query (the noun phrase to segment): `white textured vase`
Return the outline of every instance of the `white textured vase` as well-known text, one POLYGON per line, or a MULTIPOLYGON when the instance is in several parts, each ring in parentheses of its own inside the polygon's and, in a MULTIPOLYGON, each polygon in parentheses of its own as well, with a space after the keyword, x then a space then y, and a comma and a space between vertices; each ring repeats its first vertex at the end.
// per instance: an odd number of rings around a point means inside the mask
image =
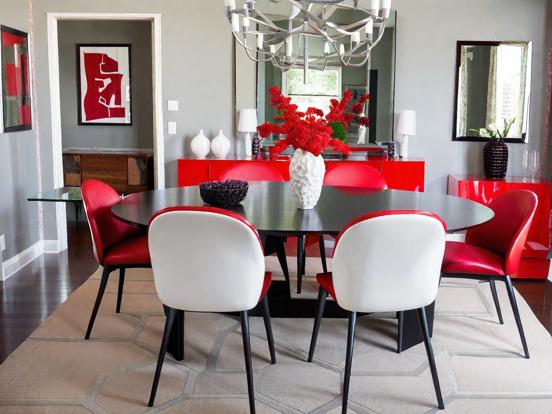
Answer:
POLYGON ((297 202, 298 208, 303 209, 311 209, 315 207, 320 197, 325 173, 325 166, 324 161, 321 155, 315 157, 312 153, 300 149, 296 149, 290 163, 289 167, 291 188, 297 202))
POLYGON ((205 158, 209 154, 211 146, 208 138, 207 138, 204 133, 201 129, 198 135, 192 139, 191 144, 191 150, 195 157, 200 158, 205 158))
POLYGON ((222 130, 220 130, 218 135, 212 140, 211 145, 211 150, 216 158, 222 159, 227 157, 230 150, 231 144, 229 139, 224 135, 222 130))

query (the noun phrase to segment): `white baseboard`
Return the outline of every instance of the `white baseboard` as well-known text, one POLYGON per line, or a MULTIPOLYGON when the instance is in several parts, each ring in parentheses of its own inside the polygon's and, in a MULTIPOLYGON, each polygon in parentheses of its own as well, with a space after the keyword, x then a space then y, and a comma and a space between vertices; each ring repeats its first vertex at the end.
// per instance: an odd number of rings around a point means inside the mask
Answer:
POLYGON ((8 259, 2 263, 2 269, 0 281, 4 281, 15 274, 23 267, 39 257, 43 254, 48 254, 52 253, 56 254, 60 252, 58 240, 40 240, 28 248, 8 259))
POLYGON ((56 254, 61 252, 62 250, 60 246, 60 244, 58 240, 43 240, 43 253, 48 254, 56 254))

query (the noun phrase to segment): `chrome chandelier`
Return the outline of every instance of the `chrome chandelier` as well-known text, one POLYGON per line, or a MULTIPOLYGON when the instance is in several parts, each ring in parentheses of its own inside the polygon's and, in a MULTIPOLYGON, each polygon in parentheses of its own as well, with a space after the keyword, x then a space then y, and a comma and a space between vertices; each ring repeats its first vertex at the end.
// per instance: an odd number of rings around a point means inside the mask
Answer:
POLYGON ((364 66, 368 62, 372 48, 382 39, 387 21, 390 15, 391 0, 371 0, 367 0, 371 8, 359 7, 359 0, 267 0, 267 8, 280 5, 287 6, 289 17, 273 17, 268 10, 258 10, 256 0, 243 0, 236 4, 236 0, 225 0, 226 12, 235 39, 244 49, 250 59, 257 62, 269 62, 284 71, 297 67, 304 68, 304 80, 306 84, 309 68, 323 70, 329 65, 338 65, 356 67, 364 66), (339 24, 337 18, 344 10, 355 17, 353 23, 339 24), (313 54, 309 56, 309 50, 315 50, 313 54))

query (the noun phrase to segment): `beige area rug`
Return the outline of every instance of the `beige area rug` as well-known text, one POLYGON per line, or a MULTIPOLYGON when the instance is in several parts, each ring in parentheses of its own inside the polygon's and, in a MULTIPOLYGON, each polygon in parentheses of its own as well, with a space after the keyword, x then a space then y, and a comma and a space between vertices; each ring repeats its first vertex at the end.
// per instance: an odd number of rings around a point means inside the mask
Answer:
MULTIPOLYGON (((181 364, 168 357, 165 363, 155 408, 147 410, 147 403, 164 321, 161 305, 156 296, 150 270, 129 270, 127 274, 122 314, 115 314, 116 274, 111 280, 93 331, 93 341, 82 340, 99 282, 99 271, 79 289, 0 366, 0 412, 8 414, 159 413, 201 413, 234 414, 248 412, 247 393, 239 321, 216 314, 187 314, 185 360, 181 364)), ((439 291, 434 337, 437 364, 448 413, 552 413, 552 339, 518 294, 518 299, 532 358, 528 361, 520 357, 521 346, 504 286, 498 285, 506 325, 499 325, 493 308, 488 284, 446 281, 439 291)), ((312 319, 272 319, 279 363, 270 365, 262 318, 251 318, 257 413, 339 413, 347 324, 345 320, 325 319, 322 324, 314 364, 305 363, 313 323, 312 319)), ((423 344, 398 355, 393 351, 396 345, 396 322, 391 315, 376 315, 359 319, 350 398, 350 413, 417 413, 436 412, 434 392, 423 344)), ((306 278, 305 295, 316 296, 316 284, 312 278, 306 278)), ((320 270, 318 259, 308 259, 307 272, 312 275, 320 270)), ((268 258, 268 268, 279 271, 276 259, 268 258)))

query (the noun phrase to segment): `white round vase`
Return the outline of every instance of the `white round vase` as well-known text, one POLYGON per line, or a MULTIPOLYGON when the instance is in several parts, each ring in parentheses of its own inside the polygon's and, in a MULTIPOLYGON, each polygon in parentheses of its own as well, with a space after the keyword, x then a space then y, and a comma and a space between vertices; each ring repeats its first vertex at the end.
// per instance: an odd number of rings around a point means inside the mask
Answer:
POLYGON ((291 188, 296 200, 299 209, 311 209, 315 207, 320 197, 325 173, 325 166, 324 161, 321 155, 315 157, 312 153, 300 149, 296 149, 290 163, 289 167, 291 188))
POLYGON ((192 152, 196 158, 205 158, 209 154, 211 146, 209 139, 204 134, 203 130, 200 130, 199 134, 192 139, 191 144, 191 148, 192 152))
POLYGON ((211 150, 216 158, 220 158, 221 159, 226 158, 230 150, 231 144, 229 139, 224 135, 222 130, 219 130, 219 134, 212 140, 211 145, 211 150))

